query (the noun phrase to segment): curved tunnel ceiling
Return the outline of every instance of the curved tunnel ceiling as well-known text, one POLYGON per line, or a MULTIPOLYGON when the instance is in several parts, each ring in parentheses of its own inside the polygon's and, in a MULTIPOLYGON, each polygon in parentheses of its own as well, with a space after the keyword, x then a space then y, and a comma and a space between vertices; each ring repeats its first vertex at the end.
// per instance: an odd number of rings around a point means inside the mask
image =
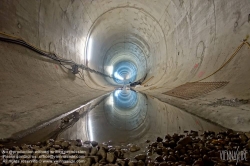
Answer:
MULTIPOLYGON (((157 55, 162 55, 166 53, 166 46, 163 32, 157 21, 148 13, 134 7, 119 7, 107 11, 97 18, 92 26, 91 30, 89 31, 86 50, 86 63, 90 68, 94 68, 113 77, 113 79, 106 78, 105 81, 112 85, 127 84, 138 80, 144 78, 147 73, 155 68, 152 67, 156 65, 156 59, 157 55)), ((104 78, 96 76, 91 76, 94 82, 102 83, 104 78)))

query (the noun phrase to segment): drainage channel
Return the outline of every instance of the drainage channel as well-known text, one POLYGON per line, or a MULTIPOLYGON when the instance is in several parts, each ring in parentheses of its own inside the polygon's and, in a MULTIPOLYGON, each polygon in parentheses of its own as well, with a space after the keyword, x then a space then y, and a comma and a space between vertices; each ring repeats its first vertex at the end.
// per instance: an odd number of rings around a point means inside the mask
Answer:
POLYGON ((45 141, 49 139, 56 139, 60 133, 61 133, 74 125, 80 119, 86 116, 86 114, 97 106, 106 98, 107 98, 110 93, 108 93, 90 101, 83 105, 79 107, 61 115, 46 122, 40 125, 27 130, 15 134, 10 138, 0 140, 0 144, 2 144, 7 147, 10 146, 17 146, 23 144, 33 144, 39 142, 45 141))
MULTIPOLYGON (((191 165, 194 163, 201 162, 203 155, 211 157, 202 161, 206 165, 213 165, 220 160, 213 161, 214 153, 219 154, 219 150, 223 150, 223 146, 212 146, 215 144, 221 145, 224 140, 224 144, 233 145, 224 137, 231 136, 237 138, 241 138, 246 139, 241 143, 234 142, 243 152, 247 147, 247 134, 233 132, 215 124, 209 122, 153 97, 131 90, 116 90, 110 93, 93 100, 86 104, 37 127, 24 133, 16 134, 13 140, 2 145, 4 155, 9 152, 21 150, 29 152, 35 157, 37 152, 38 158, 31 160, 27 159, 23 160, 18 158, 14 161, 20 161, 39 163, 49 162, 64 165, 70 162, 74 164, 81 162, 89 165, 98 163, 103 165, 116 163, 122 165, 129 165, 133 164, 144 165, 151 162, 168 164, 169 165, 191 165), (199 156, 192 155, 188 160, 184 156, 191 152, 195 154, 198 143, 202 147, 209 147, 210 149, 203 148, 199 156), (42 156, 47 156, 42 153, 49 154, 48 158, 39 158, 42 156), (74 159, 68 157, 71 155, 75 155, 74 159), (145 159, 150 157, 150 161, 145 159), (61 160, 62 156, 66 157, 61 160), (169 152, 168 156, 165 152, 169 152)), ((12 163, 5 158, 4 163, 12 163)), ((26 155, 20 154, 22 157, 26 155)))
POLYGON ((201 133, 207 130, 217 132, 226 130, 222 127, 208 122, 200 118, 190 114, 178 108, 141 93, 130 90, 116 90, 111 93, 101 96, 73 110, 59 116, 39 126, 33 128, 24 132, 15 134, 11 139, 3 140, 0 143, 6 146, 10 146, 24 144, 32 144, 50 139, 55 139, 62 138, 66 140, 72 140, 76 139, 87 140, 102 142, 112 141, 116 144, 125 144, 133 142, 139 144, 154 138, 157 135, 172 134, 176 133, 180 134, 185 132, 193 130, 201 133))

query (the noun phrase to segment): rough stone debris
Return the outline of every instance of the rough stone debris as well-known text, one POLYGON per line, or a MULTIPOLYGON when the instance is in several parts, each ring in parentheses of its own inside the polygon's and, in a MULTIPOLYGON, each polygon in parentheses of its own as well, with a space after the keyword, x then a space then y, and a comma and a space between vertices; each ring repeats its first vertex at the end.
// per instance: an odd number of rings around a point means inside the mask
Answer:
MULTIPOLYGON (((59 164, 52 163, 49 165, 65 165, 67 158, 63 158, 67 151, 71 150, 71 155, 76 155, 69 159, 74 162, 69 165, 84 165, 89 166, 94 165, 107 165, 136 166, 140 165, 157 166, 186 166, 184 165, 203 166, 207 165, 216 166, 224 166, 228 165, 232 166, 237 164, 241 166, 250 166, 250 142, 249 133, 237 132, 229 130, 216 133, 212 131, 206 131, 198 136, 196 131, 192 131, 181 134, 175 134, 171 135, 167 134, 164 138, 158 137, 150 143, 145 141, 146 147, 144 151, 140 150, 138 155, 133 151, 131 151, 131 147, 140 148, 135 144, 128 144, 125 149, 130 149, 130 151, 123 151, 120 146, 114 146, 104 143, 96 145, 97 142, 92 146, 93 141, 67 140, 62 139, 56 140, 51 139, 43 142, 38 142, 37 144, 33 145, 9 146, 0 145, 1 149, 1 155, 0 162, 3 163, 3 153, 11 150, 14 151, 31 151, 33 155, 37 156, 39 161, 45 161, 45 159, 39 158, 42 154, 42 151, 53 151, 59 155, 59 157, 64 159, 65 163, 57 163, 59 164), (220 154, 222 150, 242 152, 242 151, 246 152, 244 160, 233 160, 224 160, 220 154), (76 144, 76 142, 83 142, 83 144, 76 144), (129 152, 133 153, 127 158, 129 152), (174 146, 170 143, 174 141, 174 146), (41 152, 34 154, 37 151, 41 152)), ((24 153, 19 154, 20 158, 26 154, 24 153)), ((4 163, 6 165, 10 165, 12 164, 4 163)), ((52 158, 49 162, 53 162, 52 158)))

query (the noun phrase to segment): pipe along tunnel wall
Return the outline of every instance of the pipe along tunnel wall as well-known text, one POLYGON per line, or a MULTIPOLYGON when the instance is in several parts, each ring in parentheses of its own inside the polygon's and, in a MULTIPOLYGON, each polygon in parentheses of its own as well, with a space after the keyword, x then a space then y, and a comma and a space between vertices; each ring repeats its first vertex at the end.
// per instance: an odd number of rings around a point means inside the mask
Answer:
POLYGON ((250 96, 250 88, 249 65, 250 59, 248 46, 244 45, 231 62, 218 72, 204 81, 208 82, 229 81, 226 86, 191 100, 184 100, 162 94, 184 83, 200 80, 216 70, 229 58, 235 50, 249 34, 250 24, 249 18, 250 4, 248 0, 237 1, 233 0, 222 0, 218 1, 210 0, 203 1, 159 0, 155 1, 147 0, 129 0, 125 1, 115 0, 97 0, 93 1, 83 0, 47 1, 42 0, 36 1, 29 0, 15 1, 1 0, 0 5, 0 32, 21 38, 39 48, 46 51, 55 53, 66 59, 70 59, 79 64, 83 64, 95 70, 116 77, 118 81, 85 70, 81 71, 83 76, 73 74, 58 63, 41 57, 29 49, 16 45, 0 41, 0 134, 0 138, 6 138, 17 132, 25 130, 43 123, 59 115, 75 108, 97 97, 112 91, 115 87, 123 85, 119 80, 136 81, 146 76, 146 79, 152 78, 143 86, 136 89, 183 109, 195 115, 234 130, 248 131, 250 124, 250 110, 249 103, 234 105, 236 98, 240 99, 249 100, 250 96), (221 100, 232 104, 223 104, 221 100))

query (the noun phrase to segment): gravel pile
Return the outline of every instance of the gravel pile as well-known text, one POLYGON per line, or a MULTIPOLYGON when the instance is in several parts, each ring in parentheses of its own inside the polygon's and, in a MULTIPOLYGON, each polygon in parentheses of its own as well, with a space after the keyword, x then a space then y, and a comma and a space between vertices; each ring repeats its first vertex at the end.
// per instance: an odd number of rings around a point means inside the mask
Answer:
MULTIPOLYGON (((28 145, 16 146, 11 148, 7 148, 1 145, 1 162, 4 165, 12 165, 7 163, 3 163, 3 155, 9 154, 9 150, 16 151, 30 151, 30 155, 36 156, 36 163, 32 162, 24 165, 48 165, 52 166, 57 165, 68 165, 72 166, 76 165, 97 166, 103 165, 140 166, 148 165, 149 166, 157 165, 162 166, 176 166, 180 165, 183 166, 187 165, 194 166, 208 166, 219 165, 217 166, 231 165, 250 166, 250 158, 249 154, 250 150, 250 135, 247 133, 236 133, 231 130, 216 133, 209 131, 207 131, 200 135, 195 131, 191 131, 181 135, 177 134, 167 135, 164 138, 158 137, 153 142, 149 140, 145 141, 145 147, 140 147, 135 144, 129 144, 125 146, 115 146, 110 144, 109 142, 100 144, 98 142, 92 141, 73 140, 67 141, 63 139, 57 140, 53 140, 51 139, 45 142, 34 144, 36 145, 28 145), (228 152, 234 152, 241 155, 238 159, 236 158, 227 159, 228 152), (51 157, 43 158, 41 157, 42 155, 51 157), (57 163, 53 162, 56 160, 60 162, 57 163), (52 156, 57 156, 53 160, 52 156)), ((18 154, 20 158, 25 155, 24 152, 18 154)), ((20 164, 11 164, 14 165, 22 165, 20 164)), ((28 160, 32 160, 31 156, 28 160)))

